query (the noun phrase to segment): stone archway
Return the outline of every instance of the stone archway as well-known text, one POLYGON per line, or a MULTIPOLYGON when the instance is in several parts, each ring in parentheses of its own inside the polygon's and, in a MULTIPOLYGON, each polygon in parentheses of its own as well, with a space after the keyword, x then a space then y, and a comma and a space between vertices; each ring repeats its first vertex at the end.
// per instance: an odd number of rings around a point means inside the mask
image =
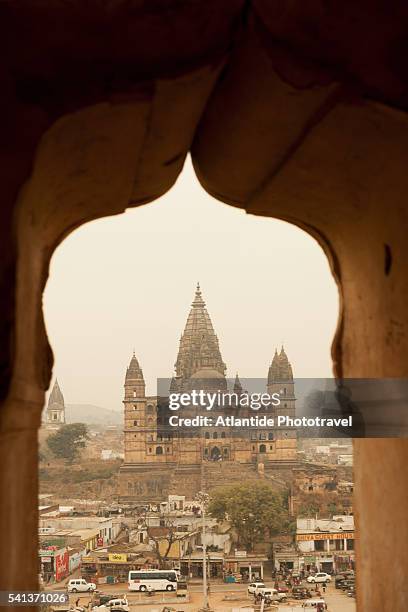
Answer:
MULTIPOLYGON (((15 564, 8 559, 4 567, 4 576, 10 585, 21 588, 17 551, 34 561, 36 557, 36 540, 19 537, 20 533, 37 533, 36 513, 27 514, 21 496, 35 508, 37 497, 36 475, 33 471, 37 455, 36 431, 39 424, 44 395, 50 376, 51 357, 41 313, 41 293, 46 281, 49 259, 58 242, 73 228, 92 218, 123 211, 127 206, 134 184, 134 171, 140 152, 133 149, 142 136, 140 110, 130 105, 98 105, 68 116, 57 122, 45 135, 37 152, 34 170, 21 195, 18 208, 17 229, 18 254, 15 296, 13 374, 9 382, 7 398, 2 407, 2 443, 3 487, 7 492, 1 507, 5 525, 12 515, 16 530, 10 529, 5 537, 16 552, 15 564)), ((282 171, 263 192, 247 205, 250 212, 284 218, 306 229, 319 240, 329 257, 343 296, 342 314, 333 350, 336 372, 351 375, 405 375, 405 362, 399 361, 405 350, 405 339, 388 320, 387 308, 396 315, 395 321, 404 319, 404 281, 383 269, 383 247, 375 223, 381 216, 382 202, 386 201, 386 194, 379 189, 370 196, 374 214, 366 223, 373 224, 374 244, 359 250, 355 244, 356 220, 351 231, 347 233, 348 224, 330 223, 330 213, 322 212, 308 182, 319 183, 317 170, 307 180, 292 159, 293 169, 282 171), (372 271, 371 260, 368 272, 367 255, 374 251, 378 270, 378 288, 368 287, 363 302, 350 279, 356 277, 357 286, 365 287, 372 271), (385 320, 391 344, 386 344, 384 354, 378 329, 372 331, 371 321, 385 320), (381 313, 371 314, 377 293, 388 286, 401 289, 401 293, 393 292, 380 300, 381 313), (306 195, 314 206, 304 211, 300 205, 306 195), (298 184, 305 186, 302 194, 293 186, 298 184), (369 355, 370 361, 360 359, 359 355, 369 355), (374 352, 381 357, 374 363, 374 352), (352 346, 357 347, 352 359, 352 346), (362 322, 362 313, 369 318, 362 322), (290 173, 283 182, 285 172, 290 173)), ((381 453, 387 457, 387 465, 381 468, 389 484, 408 455, 405 440, 356 442, 356 503, 361 539, 366 551, 370 550, 369 534, 373 532, 385 508, 397 518, 408 505, 408 491, 402 479, 394 485, 392 510, 383 501, 383 483, 371 481, 372 465, 381 453), (358 499, 382 499, 381 503, 369 507, 358 499)), ((403 117, 396 113, 386 114, 376 111, 384 130, 370 135, 370 120, 366 125, 362 114, 359 129, 364 132, 373 149, 381 148, 385 184, 389 184, 392 175, 399 176, 403 185, 406 180, 401 147, 399 157, 401 166, 391 168, 385 161, 383 134, 395 131, 395 139, 389 142, 389 159, 399 142, 397 135, 403 128, 403 117)), ((207 154, 201 133, 194 150, 195 167, 208 191, 210 178, 203 179, 207 154)), ((333 171, 314 149, 312 134, 301 168, 309 158, 319 160, 317 167, 326 165, 326 180, 333 171)), ((388 241, 403 251, 403 236, 397 223, 388 229, 396 238, 388 241)), ((33 562, 26 584, 27 588, 35 588, 36 568, 33 562)), ((338 139, 330 122, 323 140, 338 139)), ((345 174, 336 176, 336 192, 346 181, 345 174)), ((139 202, 145 201, 143 181, 139 180, 139 202)), ((373 551, 371 561, 381 567, 384 561, 373 551)), ((212 192, 221 191, 212 177, 212 192)), ((319 204, 323 207, 330 195, 326 194, 319 204)), ((369 118, 373 111, 369 105, 367 111, 369 118)), ((354 219, 352 204, 349 219, 354 219)), ((338 208, 342 205, 337 192, 338 208)), ((398 553, 404 559, 405 549, 398 553)))
MULTIPOLYGON (((406 4, 399 0, 392 5, 361 0, 338 9, 336 3, 290 3, 283 9, 274 2, 229 0, 221 8, 218 2, 176 3, 170 20, 166 3, 153 2, 149 8, 109 2, 93 9, 92 3, 17 3, 9 0, 1 19, 3 52, 2 161, 1 319, 6 323, 0 339, 0 463, 1 524, 9 527, 4 531, 0 572, 8 589, 35 590, 37 579, 37 474, 37 429, 53 362, 41 314, 41 297, 52 252, 67 233, 85 222, 154 200, 174 184, 191 144, 196 173, 205 189, 217 198, 254 214, 277 217, 298 225, 315 237, 329 258, 341 294, 342 310, 333 350, 335 373, 347 377, 407 377, 408 364, 406 242, 407 135, 406 69, 402 41, 406 40, 406 4), (90 25, 104 36, 89 36, 90 25)), ((402 469, 408 462, 408 443, 404 440, 369 440, 355 442, 356 512, 360 536, 357 553, 361 562, 357 604, 362 612, 382 610, 383 584, 370 578, 380 572, 388 587, 387 604, 391 610, 405 610, 407 584, 405 571, 394 572, 395 558, 402 569, 408 567, 406 512, 408 505, 408 481, 402 469)))

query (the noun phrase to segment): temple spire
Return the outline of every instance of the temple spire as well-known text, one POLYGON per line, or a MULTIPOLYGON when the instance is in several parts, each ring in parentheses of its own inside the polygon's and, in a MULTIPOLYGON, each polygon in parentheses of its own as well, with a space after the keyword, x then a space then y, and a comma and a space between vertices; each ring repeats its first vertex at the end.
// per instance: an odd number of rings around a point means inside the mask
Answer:
POLYGON ((238 372, 237 371, 236 375, 233 388, 233 392, 238 394, 242 393, 242 385, 239 378, 238 372))
POLYGON ((143 373, 135 354, 135 351, 133 351, 133 354, 126 372, 126 381, 133 380, 143 380, 143 373))
POLYGON ((216 335, 202 295, 200 284, 197 283, 195 294, 182 336, 181 336, 178 355, 175 365, 176 375, 183 381, 189 380, 191 376, 204 369, 213 371, 218 376, 225 377, 226 366, 222 359, 219 347, 218 339, 216 335))
POLYGON ((197 282, 197 284, 194 299, 191 305, 195 308, 204 307, 205 303, 202 297, 202 295, 199 282, 197 282))

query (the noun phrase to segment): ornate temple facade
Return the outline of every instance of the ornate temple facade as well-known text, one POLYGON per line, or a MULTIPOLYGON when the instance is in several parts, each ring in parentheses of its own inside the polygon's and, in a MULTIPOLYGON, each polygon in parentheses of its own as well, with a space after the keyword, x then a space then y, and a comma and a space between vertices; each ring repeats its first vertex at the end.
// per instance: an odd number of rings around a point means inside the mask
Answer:
MULTIPOLYGON (((257 466, 262 463, 265 469, 296 462, 297 445, 295 432, 275 427, 252 428, 239 431, 230 427, 201 427, 197 435, 186 436, 162 427, 160 408, 157 396, 146 396, 143 371, 134 353, 125 375, 124 418, 124 445, 125 461, 120 473, 120 489, 123 497, 146 489, 141 484, 142 473, 144 481, 147 473, 153 478, 165 468, 193 469, 210 462, 218 462, 257 466)), ((237 375, 230 385, 226 376, 226 365, 223 361, 218 340, 198 284, 180 343, 173 377, 169 382, 169 392, 174 393, 188 392, 194 389, 205 389, 209 391, 233 392, 239 396, 244 391, 237 375)), ((281 397, 281 404, 268 412, 268 416, 295 415, 295 394, 292 368, 283 346, 280 352, 276 350, 268 371, 266 385, 268 394, 279 393, 281 397)), ((253 411, 249 408, 239 416, 248 416, 253 411)), ((233 405, 230 413, 237 413, 233 405)))

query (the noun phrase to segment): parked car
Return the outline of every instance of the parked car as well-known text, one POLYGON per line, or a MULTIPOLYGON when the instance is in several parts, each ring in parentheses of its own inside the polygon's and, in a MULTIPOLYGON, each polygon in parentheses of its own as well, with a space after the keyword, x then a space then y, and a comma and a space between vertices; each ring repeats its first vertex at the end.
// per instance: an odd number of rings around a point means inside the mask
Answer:
POLYGON ((314 584, 317 583, 326 583, 331 581, 331 575, 324 572, 318 572, 317 574, 311 575, 307 577, 307 582, 314 584))
POLYGON ((336 589, 339 589, 341 585, 344 581, 346 579, 344 575, 340 574, 339 574, 335 576, 334 583, 336 589))
POLYGON ((106 603, 112 599, 120 597, 118 596, 120 595, 113 594, 109 594, 101 592, 97 590, 96 592, 95 590, 92 600, 93 607, 102 605, 106 603))
POLYGON ((340 590, 346 591, 350 590, 350 588, 355 586, 355 580, 353 579, 346 579, 348 580, 344 580, 340 587, 342 589, 340 590))
POLYGON ((303 599, 311 598, 311 592, 307 588, 300 586, 296 586, 292 588, 292 594, 293 598, 298 600, 303 599))
POLYGON ((188 587, 187 582, 182 581, 178 581, 177 586, 177 597, 186 597, 188 593, 188 587))
POLYGON ((247 590, 248 594, 255 594, 258 587, 259 588, 265 588, 265 584, 262 582, 253 582, 248 585, 247 590))
POLYGON ((72 579, 68 581, 67 587, 67 591, 72 593, 81 592, 92 592, 96 590, 96 584, 92 583, 88 583, 85 579, 81 578, 82 579, 76 578, 78 579, 72 579))
POLYGON ((340 585, 347 579, 353 579, 355 575, 353 570, 346 570, 348 571, 341 572, 335 576, 335 587, 340 589, 340 585))
POLYGON ((129 607, 128 601, 126 597, 122 597, 124 598, 111 599, 107 602, 99 606, 93 608, 93 610, 97 610, 100 612, 129 612, 130 608, 129 607))
POLYGON ((257 596, 261 595, 263 598, 275 601, 279 601, 283 602, 286 601, 287 597, 286 593, 280 593, 277 589, 269 587, 260 587, 256 589, 255 594, 257 596))

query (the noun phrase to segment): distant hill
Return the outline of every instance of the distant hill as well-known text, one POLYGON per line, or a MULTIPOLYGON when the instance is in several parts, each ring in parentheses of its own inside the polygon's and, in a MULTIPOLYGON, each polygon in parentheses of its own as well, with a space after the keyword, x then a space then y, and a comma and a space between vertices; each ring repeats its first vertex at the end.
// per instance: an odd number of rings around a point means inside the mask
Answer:
POLYGON ((98 406, 87 404, 67 404, 65 409, 66 421, 68 423, 81 422, 88 424, 92 424, 105 426, 110 425, 121 425, 123 422, 123 414, 120 412, 111 410, 98 406))

